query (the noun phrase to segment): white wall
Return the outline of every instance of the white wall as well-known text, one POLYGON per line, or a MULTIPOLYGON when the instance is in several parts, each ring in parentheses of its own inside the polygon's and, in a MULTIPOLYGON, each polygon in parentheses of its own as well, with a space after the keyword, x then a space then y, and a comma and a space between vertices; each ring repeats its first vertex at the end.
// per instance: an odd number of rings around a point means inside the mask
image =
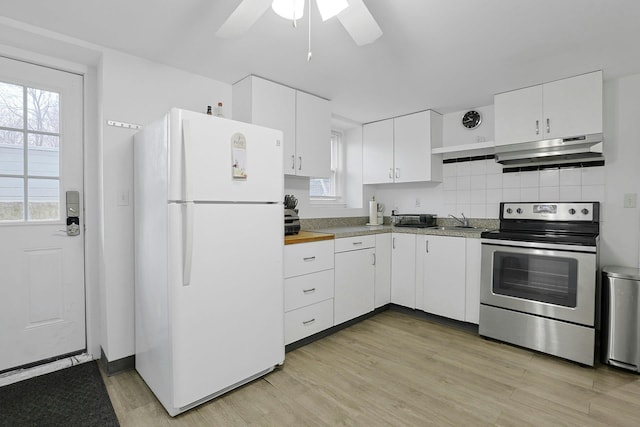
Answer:
POLYGON ((636 208, 623 208, 623 198, 625 193, 640 194, 640 119, 640 73, 605 83, 604 93, 605 97, 605 130, 606 192, 601 233, 601 265, 618 265, 640 267, 640 210, 636 208))
POLYGON ((134 354, 134 331, 133 196, 132 137, 135 131, 106 125, 107 120, 112 120, 143 125, 163 115, 172 107, 176 107, 205 112, 207 105, 215 105, 218 101, 223 102, 226 117, 231 115, 231 85, 223 83, 128 55, 105 49, 102 61, 102 171, 102 196, 104 221, 103 298, 102 304, 104 311, 103 340, 102 345, 108 360, 112 361, 134 354), (120 201, 122 194, 129 195, 129 203, 125 205, 120 201))

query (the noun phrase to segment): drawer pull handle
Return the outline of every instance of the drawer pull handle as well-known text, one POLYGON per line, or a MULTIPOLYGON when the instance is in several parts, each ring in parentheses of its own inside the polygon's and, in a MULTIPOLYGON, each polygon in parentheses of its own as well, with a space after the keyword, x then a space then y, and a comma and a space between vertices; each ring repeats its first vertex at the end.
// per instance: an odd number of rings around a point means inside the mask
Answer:
POLYGON ((311 319, 306 321, 303 321, 302 324, 306 326, 307 325, 309 325, 315 322, 316 319, 314 318, 311 319))
POLYGON ((316 291, 316 290, 315 286, 314 288, 307 289, 303 289, 303 293, 305 294, 312 293, 316 291))
POLYGON ((305 257, 302 259, 306 262, 310 262, 315 261, 316 256, 311 256, 313 257, 305 257))
POLYGON ((357 242, 354 242, 351 244, 356 245, 361 245, 364 243, 361 241, 357 242))

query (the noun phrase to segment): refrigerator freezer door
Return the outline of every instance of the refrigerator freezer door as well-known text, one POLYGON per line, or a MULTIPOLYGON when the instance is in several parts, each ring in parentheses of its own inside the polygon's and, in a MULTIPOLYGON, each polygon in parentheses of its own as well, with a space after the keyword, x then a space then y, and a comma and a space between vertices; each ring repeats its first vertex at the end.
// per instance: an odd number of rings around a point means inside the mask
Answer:
POLYGON ((178 201, 264 202, 281 202, 283 197, 282 150, 282 132, 254 125, 173 108, 170 113, 170 177, 169 200, 178 201))
POLYGON ((182 204, 169 204, 169 225, 172 242, 170 282, 172 325, 171 323, 174 407, 180 408, 223 390, 284 361, 283 256, 282 205, 274 204, 194 204, 193 209, 193 242, 190 277, 187 286, 183 284, 183 242, 180 237, 186 210, 182 204))

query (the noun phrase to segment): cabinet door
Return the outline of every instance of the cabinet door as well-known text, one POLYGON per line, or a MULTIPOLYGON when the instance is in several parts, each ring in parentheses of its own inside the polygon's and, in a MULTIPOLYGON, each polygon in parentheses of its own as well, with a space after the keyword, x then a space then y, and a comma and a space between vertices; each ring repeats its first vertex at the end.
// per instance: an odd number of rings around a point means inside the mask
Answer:
POLYGON ((481 268, 481 243, 480 239, 472 238, 466 239, 466 273, 465 296, 465 321, 476 324, 480 323, 479 322, 480 290, 481 268))
POLYGON ((394 121, 394 182, 409 182, 426 181, 430 180, 431 174, 431 130, 430 115, 428 111, 421 112, 395 118, 394 121))
POLYGON ((334 305, 334 320, 336 325, 374 310, 374 289, 375 271, 374 260, 375 248, 359 250, 337 253, 335 257, 335 282, 334 305))
POLYGON ((329 101, 297 90, 296 95, 296 152, 295 156, 296 166, 295 174, 299 176, 326 178, 331 177, 331 114, 329 101))
POLYGON ((412 234, 392 233, 392 239, 391 302, 396 304, 414 309, 416 305, 415 297, 416 275, 415 277, 416 259, 416 236, 412 234))
POLYGON ((377 234, 375 237, 375 292, 375 308, 383 306, 391 302, 391 241, 392 237, 391 233, 387 233, 383 234, 377 234))
POLYGON ((466 246, 464 238, 426 235, 418 247, 419 252, 418 259, 423 260, 422 275, 420 282, 423 288, 424 301, 423 306, 424 311, 449 318, 465 321, 465 285, 466 275, 465 270, 466 246))
POLYGON ((495 122, 495 141, 496 145, 500 145, 539 140, 544 138, 542 118, 543 92, 542 85, 522 89, 495 95, 494 100, 495 122))
POLYGON ((549 83, 543 85, 543 125, 544 138, 555 138, 570 137, 587 134, 603 132, 603 93, 602 72, 599 71, 549 83))
POLYGON ((295 153, 295 120, 296 92, 294 89, 266 80, 252 76, 250 81, 251 85, 251 122, 255 124, 276 129, 283 131, 284 144, 283 151, 283 166, 285 174, 293 173, 294 169, 295 153))
POLYGON ((393 182, 393 153, 393 119, 389 119, 363 125, 363 153, 362 157, 363 165, 363 184, 371 184, 388 183, 393 182))

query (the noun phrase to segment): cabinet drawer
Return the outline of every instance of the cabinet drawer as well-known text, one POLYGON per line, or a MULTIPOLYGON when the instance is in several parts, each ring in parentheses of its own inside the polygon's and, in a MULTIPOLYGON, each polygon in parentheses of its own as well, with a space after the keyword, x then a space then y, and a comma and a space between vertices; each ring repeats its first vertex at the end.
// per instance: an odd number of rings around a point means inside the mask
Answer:
POLYGON ((334 240, 328 240, 319 242, 303 243, 285 246, 284 261, 285 278, 306 274, 334 268, 334 240))
POLYGON ((371 248, 375 248, 375 235, 366 235, 360 236, 336 239, 335 242, 335 251, 336 253, 360 249, 371 248))
POLYGON ((284 310, 286 312, 316 303, 334 297, 334 270, 330 269, 310 274, 285 279, 284 284, 284 310))
POLYGON ((329 299, 306 307, 304 307, 285 313, 285 344, 289 344, 316 333, 329 328, 333 326, 333 299, 329 299))

